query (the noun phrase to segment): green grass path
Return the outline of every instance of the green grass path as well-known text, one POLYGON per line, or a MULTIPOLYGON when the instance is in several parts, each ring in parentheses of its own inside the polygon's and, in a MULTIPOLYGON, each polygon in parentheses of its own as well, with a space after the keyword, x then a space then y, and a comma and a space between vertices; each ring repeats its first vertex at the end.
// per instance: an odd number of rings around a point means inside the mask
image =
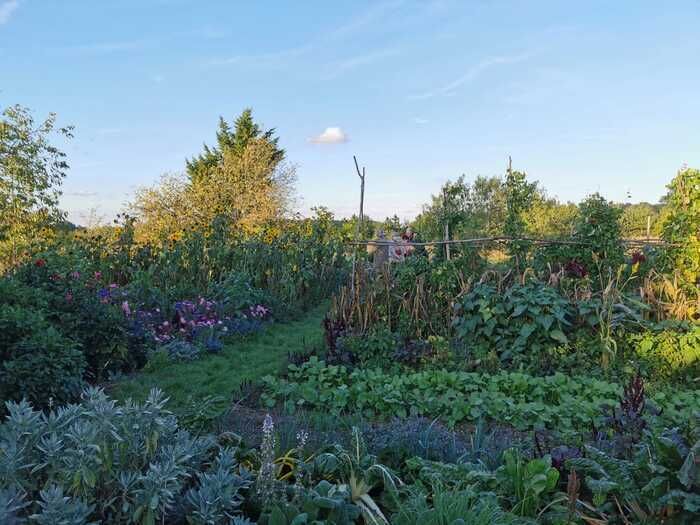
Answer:
POLYGON ((170 363, 151 371, 143 371, 114 383, 109 389, 112 396, 121 400, 129 398, 142 402, 152 387, 159 387, 170 399, 169 408, 176 410, 185 404, 189 396, 197 400, 207 395, 218 395, 227 398, 245 380, 256 380, 266 375, 280 372, 286 364, 288 353, 297 353, 309 347, 317 347, 322 344, 323 337, 321 322, 328 308, 325 303, 305 313, 300 319, 286 323, 273 323, 257 334, 228 343, 219 355, 205 355, 198 360, 187 363, 170 363))

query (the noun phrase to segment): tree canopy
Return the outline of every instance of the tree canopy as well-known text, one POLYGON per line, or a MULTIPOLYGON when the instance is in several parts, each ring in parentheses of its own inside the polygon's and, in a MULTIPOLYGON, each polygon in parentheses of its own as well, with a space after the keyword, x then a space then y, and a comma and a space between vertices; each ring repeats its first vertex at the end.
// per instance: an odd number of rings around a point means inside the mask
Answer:
POLYGON ((42 122, 36 123, 28 108, 16 105, 5 109, 0 116, 0 267, 12 265, 17 261, 20 251, 36 239, 40 232, 61 222, 65 215, 59 208, 60 187, 68 169, 65 153, 51 143, 55 136, 71 137, 71 127, 57 128, 55 114, 51 114, 42 122))
POLYGON ((217 146, 211 147, 205 145, 202 153, 186 162, 186 173, 182 175, 164 175, 156 186, 138 189, 130 209, 139 219, 139 231, 142 238, 156 239, 181 235, 188 228, 206 232, 217 220, 244 232, 249 232, 269 221, 283 216, 290 211, 294 192, 295 168, 283 162, 285 153, 278 145, 278 138, 274 136, 274 128, 263 132, 260 125, 253 121, 251 109, 246 109, 236 120, 233 128, 221 117, 217 134, 217 146))
POLYGON ((274 153, 269 157, 271 171, 285 158, 285 151, 278 146, 278 137, 275 137, 275 128, 264 131, 253 119, 252 109, 246 108, 235 121, 233 127, 222 117, 219 118, 219 128, 216 134, 217 145, 212 147, 204 144, 202 153, 190 160, 186 160, 186 171, 191 181, 196 182, 200 177, 208 175, 211 169, 222 163, 225 155, 239 156, 243 155, 247 146, 254 140, 261 140, 270 144, 274 153))

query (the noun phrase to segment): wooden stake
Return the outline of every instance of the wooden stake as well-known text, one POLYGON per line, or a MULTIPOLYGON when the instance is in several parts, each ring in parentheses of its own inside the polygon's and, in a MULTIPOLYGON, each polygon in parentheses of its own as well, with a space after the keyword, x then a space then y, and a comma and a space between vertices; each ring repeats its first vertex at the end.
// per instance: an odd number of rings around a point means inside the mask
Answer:
POLYGON ((354 161, 356 169, 358 176, 361 180, 361 194, 360 198, 359 221, 359 228, 361 229, 364 217, 363 210, 364 197, 365 185, 365 167, 363 167, 361 173, 360 171, 356 157, 357 156, 353 156, 354 161))
MULTIPOLYGON (((357 174, 361 181, 360 196, 360 203, 358 221, 355 233, 355 241, 358 240, 362 227, 364 216, 363 209, 365 185, 365 167, 360 170, 355 154, 353 158, 357 174)), ((355 249, 353 253, 351 284, 351 289, 354 293, 355 283, 357 250, 355 249)))
POLYGON ((650 237, 651 221, 651 217, 649 214, 647 217, 647 222, 646 231, 647 241, 649 241, 650 237))
POLYGON ((445 250, 446 260, 450 261, 449 226, 447 207, 447 193, 445 188, 443 188, 443 199, 444 221, 444 232, 445 250))

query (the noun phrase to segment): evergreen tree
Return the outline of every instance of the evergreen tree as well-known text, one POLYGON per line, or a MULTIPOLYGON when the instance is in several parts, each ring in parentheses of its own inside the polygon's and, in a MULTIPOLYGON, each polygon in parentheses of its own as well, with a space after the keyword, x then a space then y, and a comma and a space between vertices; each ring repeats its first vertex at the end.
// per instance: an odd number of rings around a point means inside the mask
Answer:
POLYGON ((204 152, 190 160, 186 160, 186 170, 191 181, 195 183, 207 178, 213 168, 220 166, 223 161, 225 153, 231 153, 236 156, 241 156, 248 145, 255 139, 261 139, 273 146, 274 152, 271 158, 270 172, 284 159, 285 153, 278 145, 278 137, 275 137, 275 128, 263 132, 258 124, 254 122, 251 109, 247 107, 235 121, 233 130, 223 117, 219 117, 219 128, 216 134, 217 146, 210 147, 204 143, 204 152))

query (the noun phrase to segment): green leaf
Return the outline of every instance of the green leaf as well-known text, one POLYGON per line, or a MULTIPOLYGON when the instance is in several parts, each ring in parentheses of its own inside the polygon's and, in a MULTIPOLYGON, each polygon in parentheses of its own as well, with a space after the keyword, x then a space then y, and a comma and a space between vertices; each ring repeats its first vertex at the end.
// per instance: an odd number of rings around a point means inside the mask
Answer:
POLYGON ((568 343, 568 339, 564 333, 560 330, 556 329, 549 332, 549 336, 553 339, 564 344, 568 343))

